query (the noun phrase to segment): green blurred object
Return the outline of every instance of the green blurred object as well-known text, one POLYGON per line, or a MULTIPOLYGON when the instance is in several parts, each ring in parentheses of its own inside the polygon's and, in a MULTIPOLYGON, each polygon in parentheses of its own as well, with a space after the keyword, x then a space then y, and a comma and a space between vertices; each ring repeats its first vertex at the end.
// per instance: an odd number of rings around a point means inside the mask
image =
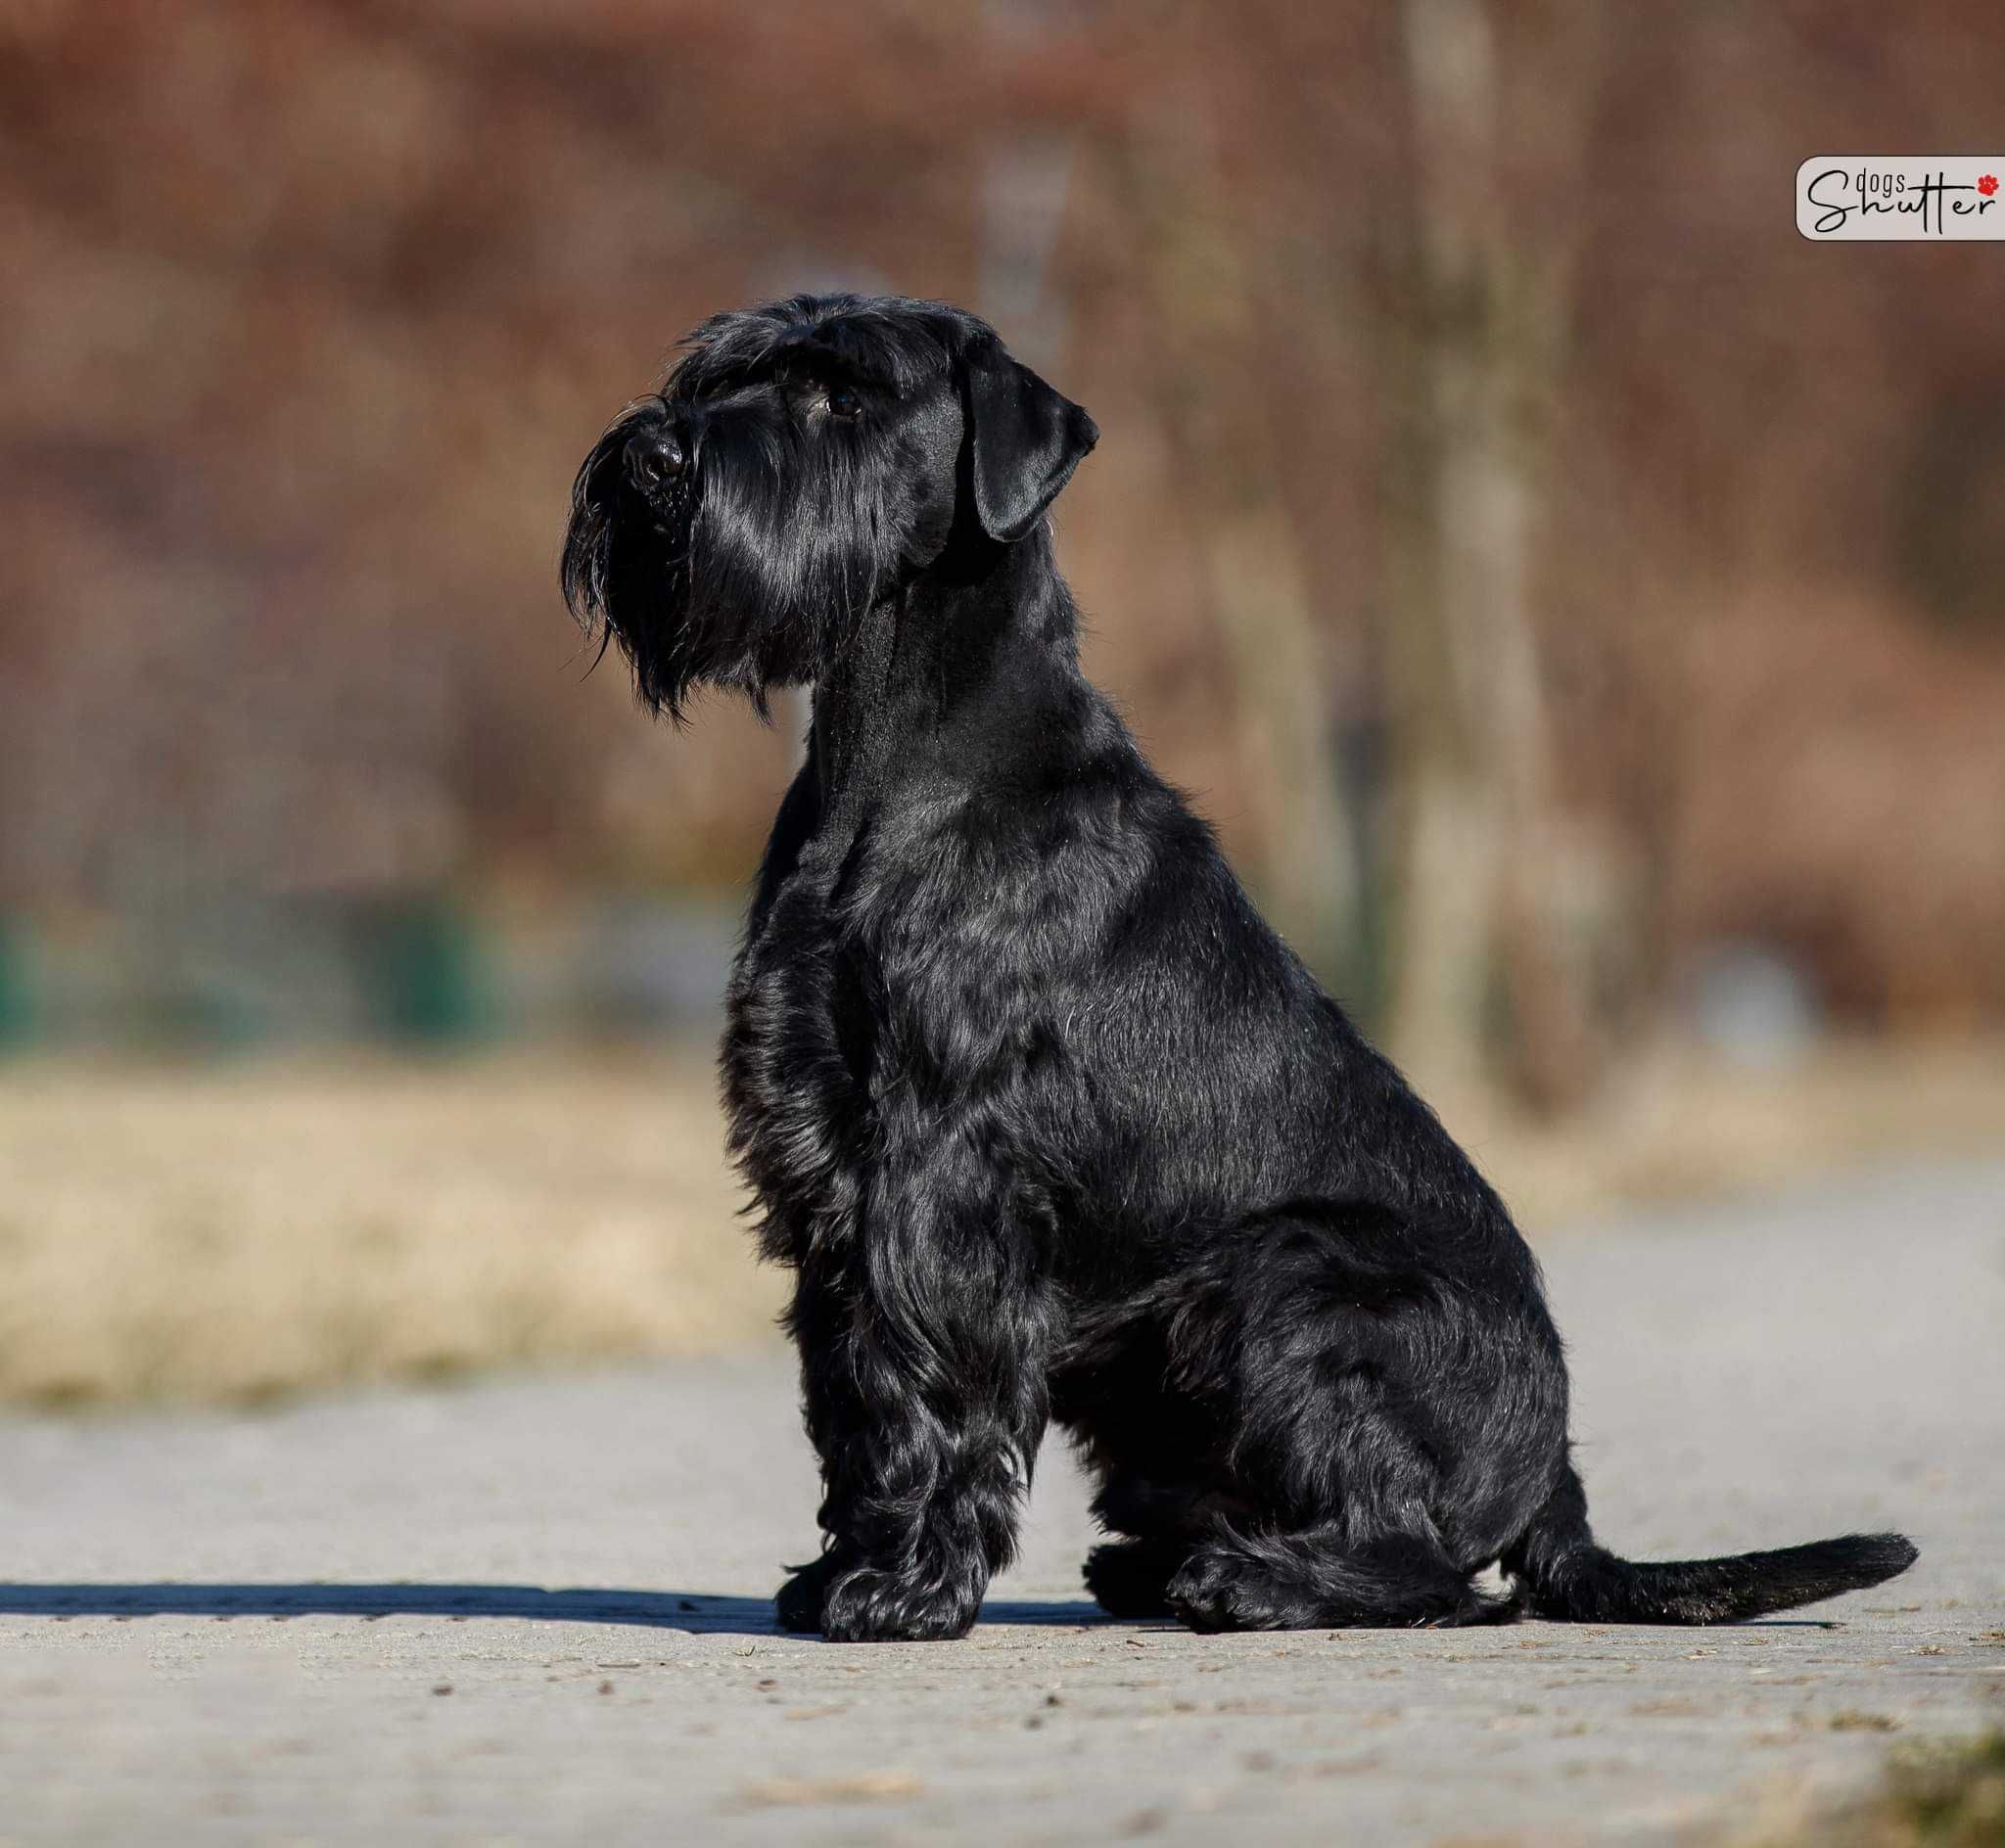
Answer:
POLYGON ((396 1039, 429 1045, 462 1044, 486 1036, 493 1026, 492 998, 478 933, 461 909, 442 901, 425 901, 390 912, 383 919, 370 973, 382 1026, 396 1039))
POLYGON ((24 922, 0 918, 0 1048, 23 1045, 33 1038, 38 1022, 32 948, 29 930, 24 922))
POLYGON ((141 1040, 168 1047, 185 1047, 220 1053, 253 1048, 268 1038, 268 1024, 255 999, 227 981, 209 973, 186 977, 153 997, 132 1024, 141 1040))

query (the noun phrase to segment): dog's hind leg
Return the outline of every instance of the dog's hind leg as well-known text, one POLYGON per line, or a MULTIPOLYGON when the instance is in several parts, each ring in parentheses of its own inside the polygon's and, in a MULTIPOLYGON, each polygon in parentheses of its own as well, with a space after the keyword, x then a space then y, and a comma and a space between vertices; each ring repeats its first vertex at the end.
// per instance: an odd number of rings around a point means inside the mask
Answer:
POLYGON ((1173 1612, 1198 1630, 1462 1625, 1511 1620, 1517 1606, 1477 1590, 1472 1577, 1523 1519, 1512 1501, 1514 1426, 1494 1431, 1490 1408, 1501 1402, 1530 1424, 1509 1391, 1511 1357, 1495 1337, 1488 1300, 1450 1288, 1413 1263, 1411 1232, 1396 1219, 1302 1209, 1259 1223, 1181 1274, 1167 1336, 1172 1385, 1206 1411, 1209 1430, 1230 1433, 1212 1510, 1165 1588, 1173 1612))
POLYGON ((1360 1545, 1348 1544, 1333 1529, 1258 1536, 1223 1529, 1197 1547, 1171 1577, 1165 1592, 1174 1614, 1198 1631, 1472 1625, 1513 1621, 1518 1613, 1515 1600, 1479 1592, 1431 1537, 1391 1535, 1360 1545))

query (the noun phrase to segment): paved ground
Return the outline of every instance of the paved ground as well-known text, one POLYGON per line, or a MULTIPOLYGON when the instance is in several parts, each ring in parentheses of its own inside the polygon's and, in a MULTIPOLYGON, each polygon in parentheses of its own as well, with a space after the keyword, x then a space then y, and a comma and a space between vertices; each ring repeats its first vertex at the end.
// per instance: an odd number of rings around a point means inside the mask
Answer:
POLYGON ((1097 1620, 1075 1589, 1089 1523, 1065 1457, 1048 1454, 1022 1567, 998 1587, 980 1630, 960 1644, 833 1646, 772 1634, 764 1595, 812 1540, 813 1481, 782 1359, 341 1401, 267 1415, 0 1421, 0 1841, 1651 1841, 1768 1824, 1869 1779, 1892 1739, 1978 1732, 2005 1710, 2005 1166, 1903 1172, 1754 1205, 1635 1222, 1551 1241, 1545 1253, 1559 1315, 1573 1343, 1584 1467, 1603 1536, 1636 1554, 1713 1550, 1899 1524, 1924 1549, 1907 1578, 1793 1621, 1707 1632, 1525 1625, 1502 1631, 1210 1639, 1097 1620))

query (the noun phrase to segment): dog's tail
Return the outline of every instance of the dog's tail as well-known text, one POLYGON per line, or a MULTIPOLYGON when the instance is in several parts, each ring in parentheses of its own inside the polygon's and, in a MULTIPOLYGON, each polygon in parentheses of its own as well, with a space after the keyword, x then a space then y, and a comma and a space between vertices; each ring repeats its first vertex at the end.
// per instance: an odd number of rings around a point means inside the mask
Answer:
POLYGON ((1587 1521, 1585 1496, 1570 1462, 1524 1536, 1502 1558, 1504 1569, 1518 1583, 1530 1615, 1563 1621, 1616 1624, 1705 1625, 1748 1620, 1879 1584, 1906 1570, 1918 1556, 1916 1547, 1900 1534, 1850 1535, 1794 1547, 1702 1560, 1643 1563, 1624 1560, 1595 1544, 1587 1521))

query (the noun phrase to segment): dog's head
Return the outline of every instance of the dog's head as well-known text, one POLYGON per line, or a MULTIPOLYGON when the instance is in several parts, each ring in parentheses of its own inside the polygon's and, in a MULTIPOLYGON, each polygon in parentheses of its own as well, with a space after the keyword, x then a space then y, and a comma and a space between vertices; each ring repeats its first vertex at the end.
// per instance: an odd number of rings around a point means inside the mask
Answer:
POLYGON ((987 324, 952 306, 905 300, 807 296, 716 316, 692 333, 660 393, 629 407, 589 452, 578 474, 561 570, 565 599, 583 624, 616 641, 630 662, 641 699, 674 715, 700 682, 737 689, 761 703, 767 688, 816 679, 863 612, 938 561, 951 544, 1011 545, 1030 533, 1098 435, 1089 416, 1009 355, 987 324))

